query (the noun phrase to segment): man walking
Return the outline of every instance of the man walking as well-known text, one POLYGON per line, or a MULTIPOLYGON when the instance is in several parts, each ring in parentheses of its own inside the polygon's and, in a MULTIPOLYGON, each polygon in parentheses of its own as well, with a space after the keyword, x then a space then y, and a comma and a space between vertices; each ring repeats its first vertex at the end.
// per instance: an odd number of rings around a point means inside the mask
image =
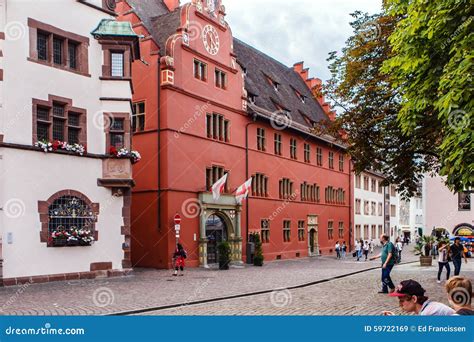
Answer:
POLYGON ((337 241, 335 247, 336 255, 337 259, 340 259, 341 257, 341 247, 339 241, 337 241))
POLYGON ((468 262, 467 259, 466 255, 464 251, 464 247, 461 243, 460 237, 456 237, 454 241, 454 243, 450 248, 451 256, 453 261, 454 267, 454 275, 457 276, 460 274, 461 267, 462 263, 462 257, 464 257, 466 263, 468 262))
POLYGON ((400 263, 401 261, 401 257, 403 248, 403 244, 401 242, 399 238, 398 237, 396 244, 396 249, 398 254, 397 255, 397 263, 400 263))
POLYGON ((396 253, 394 245, 389 240, 389 236, 385 234, 381 234, 380 241, 382 245, 382 250, 380 254, 376 256, 370 258, 370 260, 374 260, 380 258, 382 262, 382 290, 378 292, 388 294, 390 288, 390 294, 395 290, 395 286, 392 281, 390 275, 391 272, 396 260, 396 253))

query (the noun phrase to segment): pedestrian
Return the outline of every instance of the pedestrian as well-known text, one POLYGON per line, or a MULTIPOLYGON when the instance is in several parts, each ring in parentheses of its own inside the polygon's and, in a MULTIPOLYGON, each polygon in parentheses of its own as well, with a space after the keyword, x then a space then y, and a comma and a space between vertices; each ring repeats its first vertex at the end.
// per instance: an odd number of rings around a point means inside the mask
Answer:
POLYGON ((374 243, 373 239, 370 239, 369 245, 370 249, 370 253, 373 254, 374 252, 374 243))
POLYGON ((390 274, 395 263, 396 254, 396 250, 393 244, 389 240, 389 236, 383 233, 380 237, 380 241, 382 245, 382 250, 380 254, 376 256, 370 258, 370 260, 374 260, 380 258, 382 262, 382 274, 381 278, 382 282, 382 290, 378 293, 385 293, 392 292, 396 289, 391 279, 390 274))
POLYGON ((344 240, 341 247, 342 259, 345 259, 346 258, 347 246, 345 241, 344 240))
POLYGON ((399 238, 397 238, 397 241, 395 247, 396 245, 397 253, 397 263, 400 263, 401 261, 401 256, 403 248, 403 244, 401 242, 399 238))
POLYGON ((448 295, 448 300, 452 308, 456 311, 456 315, 474 315, 474 311, 472 307, 472 284, 470 280, 466 278, 458 276, 455 276, 448 280, 445 285, 446 291, 448 295))
POLYGON ((340 241, 337 241, 335 247, 336 255, 337 259, 340 259, 341 257, 341 246, 339 242, 340 241))
POLYGON ((363 247, 363 253, 365 257, 365 261, 367 261, 369 252, 369 245, 368 241, 365 241, 363 247))
POLYGON ((441 282, 441 275, 444 267, 445 269, 446 267, 446 279, 448 280, 450 276, 450 267, 448 258, 449 252, 449 246, 446 242, 442 241, 440 241, 438 249, 439 253, 438 262, 439 269, 438 270, 437 283, 440 284, 441 282))
POLYGON ((355 249, 357 260, 358 262, 360 259, 361 255, 362 245, 361 245, 359 240, 356 240, 355 249))
POLYGON ((462 257, 464 257, 466 263, 468 262, 464 251, 464 247, 462 245, 459 237, 455 237, 454 244, 450 246, 450 250, 451 256, 454 266, 454 276, 458 276, 460 273, 462 261, 462 257))
MULTIPOLYGON (((398 297, 400 308, 405 312, 423 316, 448 316, 456 314, 454 310, 444 304, 429 300, 429 298, 425 296, 425 289, 417 282, 413 280, 405 280, 400 283, 395 291, 388 296, 398 297)), ((394 313, 389 311, 384 311, 382 315, 394 315, 394 313)))
POLYGON ((176 247, 176 249, 173 255, 173 259, 175 267, 175 270, 173 276, 178 276, 178 271, 181 271, 180 276, 184 275, 185 260, 187 257, 187 253, 179 242, 176 247))

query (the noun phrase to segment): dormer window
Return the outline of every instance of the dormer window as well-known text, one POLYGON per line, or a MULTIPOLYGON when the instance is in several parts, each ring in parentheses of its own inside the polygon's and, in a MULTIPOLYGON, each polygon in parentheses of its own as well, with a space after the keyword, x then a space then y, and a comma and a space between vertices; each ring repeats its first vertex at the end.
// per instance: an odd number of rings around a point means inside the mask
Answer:
POLYGON ((248 99, 250 103, 255 104, 256 100, 256 95, 252 94, 248 94, 248 99))
POLYGON ((278 83, 274 81, 272 81, 273 85, 275 91, 278 92, 279 90, 279 83, 278 83))
POLYGON ((303 104, 307 103, 306 102, 306 97, 304 95, 300 95, 300 98, 303 104))

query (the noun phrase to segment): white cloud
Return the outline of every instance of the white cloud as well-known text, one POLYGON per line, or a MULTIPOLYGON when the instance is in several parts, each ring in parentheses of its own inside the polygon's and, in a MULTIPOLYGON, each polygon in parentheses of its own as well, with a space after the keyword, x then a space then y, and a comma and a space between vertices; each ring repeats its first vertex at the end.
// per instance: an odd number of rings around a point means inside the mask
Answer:
MULTIPOLYGON (((227 19, 232 29, 234 36, 240 39, 289 66, 300 61, 305 61, 305 66, 310 68, 310 77, 318 77, 326 81, 330 76, 327 60, 328 53, 332 51, 340 51, 344 45, 347 38, 353 33, 349 24, 352 20, 350 13, 359 10, 363 12, 375 13, 381 10, 381 0, 291 0, 223 0, 227 14, 227 19)), ((180 3, 191 2, 187 0, 180 3)))

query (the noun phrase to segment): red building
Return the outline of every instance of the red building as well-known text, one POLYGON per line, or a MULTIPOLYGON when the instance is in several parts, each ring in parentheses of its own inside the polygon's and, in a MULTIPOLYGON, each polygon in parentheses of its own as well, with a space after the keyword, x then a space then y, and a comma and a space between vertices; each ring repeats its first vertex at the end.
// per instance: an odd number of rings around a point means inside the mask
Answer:
POLYGON ((216 248, 218 241, 225 240, 231 243, 233 263, 245 261, 246 242, 250 232, 260 232, 266 261, 331 253, 337 240, 350 241, 350 163, 343 148, 330 137, 311 134, 311 126, 333 114, 323 99, 314 99, 311 88, 320 84, 320 80, 308 79, 308 71, 301 62, 290 68, 235 38, 225 20, 225 9, 220 0, 195 1, 180 7, 178 0, 124 0, 118 4, 119 19, 130 21, 136 32, 145 36, 141 41, 142 61, 133 64, 134 108, 134 148, 142 152, 142 162, 135 166, 134 173, 136 184, 132 197, 132 260, 135 267, 169 268, 176 241, 173 218, 178 212, 182 217, 180 240, 188 252, 188 265, 205 266, 217 262, 216 248), (254 179, 252 193, 242 206, 237 204, 233 192, 250 177, 254 179), (209 189, 225 172, 229 174, 225 194, 215 202, 209 189))

